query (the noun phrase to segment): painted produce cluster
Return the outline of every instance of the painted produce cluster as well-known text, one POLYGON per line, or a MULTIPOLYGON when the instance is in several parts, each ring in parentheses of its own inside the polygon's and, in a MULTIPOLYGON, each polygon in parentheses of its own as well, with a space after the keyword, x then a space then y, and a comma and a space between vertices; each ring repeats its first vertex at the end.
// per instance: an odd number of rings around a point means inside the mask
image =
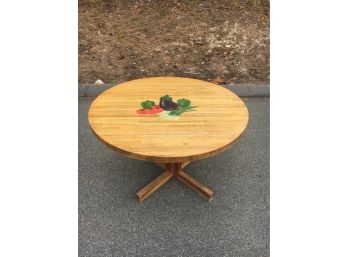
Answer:
POLYGON ((184 98, 176 100, 178 102, 174 102, 172 97, 168 95, 166 95, 159 98, 159 105, 155 105, 157 104, 155 102, 151 100, 147 100, 141 103, 141 105, 142 109, 137 110, 137 113, 141 115, 154 114, 160 114, 161 117, 165 119, 172 119, 176 120, 182 114, 186 112, 195 111, 194 109, 198 106, 192 106, 190 100, 184 98))

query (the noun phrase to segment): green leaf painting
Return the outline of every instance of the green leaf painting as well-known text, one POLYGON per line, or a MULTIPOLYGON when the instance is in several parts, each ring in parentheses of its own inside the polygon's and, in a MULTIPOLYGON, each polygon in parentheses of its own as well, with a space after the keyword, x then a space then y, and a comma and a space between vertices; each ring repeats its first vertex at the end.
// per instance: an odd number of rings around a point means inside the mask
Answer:
POLYGON ((192 106, 190 100, 184 98, 180 99, 177 100, 177 102, 173 101, 172 97, 168 95, 165 95, 160 97, 158 106, 154 101, 148 100, 145 101, 140 104, 142 108, 137 110, 137 113, 141 115, 150 114, 159 114, 162 118, 166 119, 177 120, 179 116, 186 112, 197 111, 194 109, 198 106, 192 106))

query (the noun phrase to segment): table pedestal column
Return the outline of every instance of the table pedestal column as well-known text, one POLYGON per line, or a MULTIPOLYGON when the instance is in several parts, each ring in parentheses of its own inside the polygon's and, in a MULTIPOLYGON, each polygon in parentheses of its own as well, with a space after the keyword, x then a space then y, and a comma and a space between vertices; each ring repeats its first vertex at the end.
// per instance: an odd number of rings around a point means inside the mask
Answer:
POLYGON ((161 167, 165 169, 165 171, 153 181, 136 193, 136 195, 138 198, 139 202, 142 202, 154 192, 167 182, 173 177, 176 177, 185 184, 197 192, 202 196, 206 198, 210 201, 213 197, 213 191, 199 182, 182 170, 186 166, 191 162, 186 162, 182 163, 178 163, 156 163, 161 167))

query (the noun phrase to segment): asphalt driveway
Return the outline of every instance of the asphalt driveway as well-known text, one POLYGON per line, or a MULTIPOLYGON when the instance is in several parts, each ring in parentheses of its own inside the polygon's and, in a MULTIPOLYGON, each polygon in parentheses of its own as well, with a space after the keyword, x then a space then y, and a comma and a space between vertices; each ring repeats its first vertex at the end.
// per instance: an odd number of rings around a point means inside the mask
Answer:
POLYGON ((260 257, 269 256, 269 97, 252 97, 243 99, 249 110, 250 119, 247 130, 241 139, 228 150, 218 155, 189 164, 185 169, 189 174, 209 187, 215 192, 214 199, 210 202, 206 200, 174 178, 139 205, 134 194, 161 173, 161 168, 154 164, 128 158, 107 147, 94 136, 88 125, 87 112, 93 98, 79 98, 79 257, 91 256, 95 257, 104 256, 122 257, 133 256, 172 256, 207 256, 211 257, 231 256, 260 257))

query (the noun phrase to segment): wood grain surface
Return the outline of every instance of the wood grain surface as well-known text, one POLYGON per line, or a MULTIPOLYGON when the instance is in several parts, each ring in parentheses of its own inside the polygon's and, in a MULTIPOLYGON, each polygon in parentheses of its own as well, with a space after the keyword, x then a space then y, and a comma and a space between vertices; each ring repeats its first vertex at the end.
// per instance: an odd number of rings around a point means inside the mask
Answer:
POLYGON ((155 77, 135 80, 120 84, 105 91, 96 98, 91 104, 88 115, 89 122, 93 131, 97 137, 109 146, 133 158, 161 163, 176 162, 186 162, 204 158, 220 152, 229 147, 246 129, 249 117, 247 108, 241 99, 229 90, 215 84, 195 79, 176 77, 155 77), (175 101, 181 98, 190 99, 193 106, 197 106, 196 111, 183 113, 177 120, 167 120, 162 118, 157 114, 139 115, 136 111, 141 108, 140 103, 146 100, 151 100, 159 104, 159 97, 169 94, 175 101))

